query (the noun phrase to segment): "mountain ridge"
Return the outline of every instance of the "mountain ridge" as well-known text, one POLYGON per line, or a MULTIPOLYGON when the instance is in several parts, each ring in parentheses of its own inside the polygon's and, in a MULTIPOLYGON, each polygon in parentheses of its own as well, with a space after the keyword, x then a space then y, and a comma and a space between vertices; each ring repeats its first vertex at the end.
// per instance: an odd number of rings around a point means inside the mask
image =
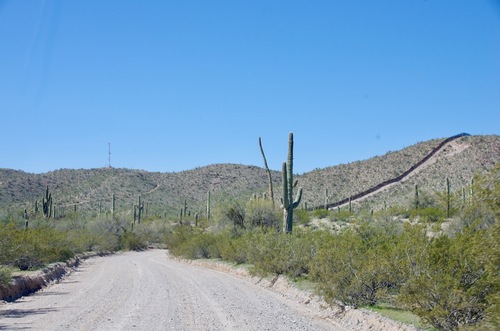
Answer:
MULTIPOLYGON (((140 194, 148 204, 152 214, 175 215, 186 202, 190 211, 204 213, 207 193, 211 192, 213 203, 229 199, 248 200, 255 194, 260 195, 267 190, 267 175, 263 167, 238 164, 222 163, 204 166, 178 172, 163 173, 121 168, 65 169, 60 169, 41 174, 34 174, 12 169, 0 169, 0 208, 33 209, 35 199, 39 201, 48 184, 56 205, 67 208, 77 206, 77 210, 95 214, 98 209, 109 210, 112 194, 116 195, 117 209, 129 215, 140 194)), ((500 161, 500 137, 496 135, 481 136, 461 136, 453 140, 455 144, 445 144, 443 150, 437 152, 434 162, 383 192, 367 198, 358 204, 358 208, 379 209, 388 205, 405 204, 411 199, 415 184, 423 191, 430 193, 444 190, 445 177, 449 178, 455 192, 467 185, 473 175, 487 171, 500 161)), ((296 176, 304 190, 303 201, 311 208, 345 199, 402 174, 420 161, 446 139, 433 139, 365 160, 318 169, 296 176)), ((271 170, 277 203, 279 205, 281 172, 271 170)))

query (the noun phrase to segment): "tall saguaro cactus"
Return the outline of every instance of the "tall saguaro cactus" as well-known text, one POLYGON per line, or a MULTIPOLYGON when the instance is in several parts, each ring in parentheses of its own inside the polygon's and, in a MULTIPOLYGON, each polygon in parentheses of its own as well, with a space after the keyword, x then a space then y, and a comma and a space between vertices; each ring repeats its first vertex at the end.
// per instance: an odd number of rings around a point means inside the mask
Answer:
POLYGON ((283 188, 282 206, 284 213, 284 225, 286 233, 291 233, 293 225, 293 209, 297 207, 301 201, 302 193, 302 188, 300 188, 297 196, 295 200, 293 198, 293 187, 297 184, 293 182, 293 133, 289 132, 288 158, 287 162, 283 162, 282 166, 283 188))
POLYGON ((261 138, 260 136, 259 139, 259 145, 260 149, 264 162, 264 164, 268 178, 268 196, 272 203, 273 209, 274 207, 274 196, 273 192, 272 179, 271 172, 268 167, 267 162, 262 145, 261 138))

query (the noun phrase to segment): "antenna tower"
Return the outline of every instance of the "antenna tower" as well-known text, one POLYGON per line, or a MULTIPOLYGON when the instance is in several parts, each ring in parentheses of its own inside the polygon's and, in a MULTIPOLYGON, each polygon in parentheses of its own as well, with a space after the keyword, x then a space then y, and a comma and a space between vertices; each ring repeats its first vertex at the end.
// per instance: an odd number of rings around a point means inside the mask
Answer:
POLYGON ((108 143, 108 167, 111 168, 112 168, 111 163, 111 154, 110 143, 108 143))

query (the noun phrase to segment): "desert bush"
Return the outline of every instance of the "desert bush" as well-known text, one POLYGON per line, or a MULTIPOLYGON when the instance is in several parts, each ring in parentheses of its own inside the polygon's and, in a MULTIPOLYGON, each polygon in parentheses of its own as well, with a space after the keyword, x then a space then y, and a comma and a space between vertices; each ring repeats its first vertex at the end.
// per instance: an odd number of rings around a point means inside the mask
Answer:
POLYGON ((11 283, 12 277, 12 270, 9 268, 5 266, 0 265, 0 287, 4 286, 4 287, 9 285, 11 283))
POLYGON ((294 217, 298 223, 298 224, 306 226, 309 224, 311 219, 310 214, 307 210, 303 209, 296 209, 294 212, 294 217))
POLYGON ((129 232, 124 232, 119 236, 118 243, 120 249, 133 250, 138 251, 143 250, 147 247, 147 243, 144 237, 134 232, 127 231, 129 232))
POLYGON ((489 311, 498 315, 498 308, 495 308, 494 302, 498 300, 498 293, 500 286, 498 242, 500 242, 499 227, 498 225, 488 230, 478 230, 470 228, 453 238, 442 236, 433 240, 426 251, 419 267, 419 272, 414 272, 401 291, 399 301, 411 308, 418 315, 432 325, 439 329, 452 330, 464 325, 476 325, 481 322, 487 317, 491 321, 493 314, 488 315, 489 311))
POLYGON ((427 208, 422 208, 410 211, 410 219, 415 219, 418 217, 420 221, 425 222, 429 222, 433 223, 443 221, 446 217, 446 210, 441 209, 434 207, 425 207, 427 208))
POLYGON ((325 218, 329 218, 330 214, 330 212, 326 209, 317 209, 313 211, 312 214, 313 217, 321 219, 325 218))
POLYGON ((334 221, 347 222, 349 222, 350 221, 352 217, 352 213, 351 213, 347 210, 341 210, 339 211, 333 212, 332 215, 334 221))
POLYGON ((278 209, 273 208, 272 202, 267 200, 257 200, 253 199, 247 203, 246 208, 244 213, 245 217, 245 223, 250 226, 257 227, 262 227, 279 228, 281 224, 281 216, 278 209))
POLYGON ((304 230, 297 230, 290 234, 273 231, 264 231, 257 233, 251 241, 248 241, 248 261, 253 264, 253 270, 256 274, 265 275, 271 274, 278 275, 284 274, 293 277, 298 277, 309 272, 310 265, 310 261, 316 253, 317 242, 315 241, 315 237, 311 232, 304 230))
POLYGON ((201 230, 197 228, 193 228, 189 226, 180 225, 174 228, 173 232, 166 236, 166 244, 173 255, 191 259, 204 258, 214 258, 221 257, 216 242, 217 237, 213 234, 201 230))
POLYGON ((252 240, 252 235, 247 233, 245 235, 241 233, 236 233, 233 231, 224 231, 217 234, 215 240, 217 248, 221 258, 224 260, 232 262, 239 264, 247 262, 247 252, 248 242, 252 240))
POLYGON ((214 218, 218 224, 218 226, 220 229, 224 228, 228 226, 244 228, 246 226, 245 221, 245 209, 243 204, 233 199, 221 203, 214 211, 214 218))
POLYGON ((500 270, 500 226, 498 221, 500 213, 500 182, 498 177, 500 173, 500 165, 497 165, 491 173, 485 176, 477 177, 473 196, 469 204, 470 214, 476 215, 454 233, 454 237, 441 236, 431 241, 428 248, 422 252, 418 272, 413 272, 406 284, 402 287, 399 301, 411 309, 424 320, 439 329, 454 330, 459 328, 487 330, 496 330, 500 328, 500 270))
POLYGON ((405 268, 400 266, 405 253, 398 251, 396 244, 401 231, 390 226, 385 227, 366 223, 362 223, 356 228, 347 230, 337 235, 331 235, 323 242, 311 264, 311 278, 316 281, 318 291, 323 295, 329 303, 340 302, 344 305, 357 306, 376 304, 380 299, 395 295, 405 278, 405 268))

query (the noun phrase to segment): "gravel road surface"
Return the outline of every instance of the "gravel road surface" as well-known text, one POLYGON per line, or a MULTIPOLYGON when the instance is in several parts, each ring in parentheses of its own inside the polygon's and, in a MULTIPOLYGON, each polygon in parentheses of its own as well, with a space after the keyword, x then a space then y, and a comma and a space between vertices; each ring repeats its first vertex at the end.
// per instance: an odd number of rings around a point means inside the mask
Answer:
POLYGON ((52 285, 33 295, 19 299, 15 302, 0 304, 0 330, 288 330, 346 330, 340 326, 284 296, 255 284, 250 280, 221 272, 177 261, 168 257, 168 253, 163 250, 151 250, 143 252, 129 252, 102 258, 93 258, 86 261, 75 271, 59 283, 52 285))

